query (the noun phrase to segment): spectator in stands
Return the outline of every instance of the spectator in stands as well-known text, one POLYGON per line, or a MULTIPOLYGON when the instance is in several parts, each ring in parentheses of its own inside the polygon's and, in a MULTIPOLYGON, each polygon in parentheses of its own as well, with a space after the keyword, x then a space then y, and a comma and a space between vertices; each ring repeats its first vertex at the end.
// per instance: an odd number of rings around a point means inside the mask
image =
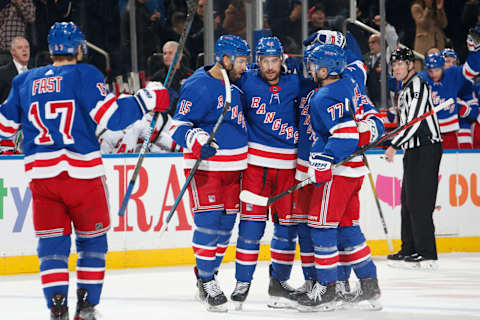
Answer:
POLYGON ((157 20, 162 24, 166 23, 165 13, 165 9, 164 0, 149 0, 145 3, 150 12, 152 21, 157 21, 157 20))
POLYGON ((29 69, 27 67, 30 57, 30 51, 29 42, 25 38, 21 37, 17 37, 12 40, 10 53, 12 57, 11 61, 5 65, 0 67, 0 104, 7 99, 10 90, 12 81, 15 76, 29 69))
POLYGON ((198 0, 197 10, 193 20, 190 33, 188 38, 186 44, 187 49, 191 56, 190 59, 190 64, 189 64, 192 69, 196 69, 196 63, 197 57, 199 53, 203 52, 203 39, 204 27, 203 22, 204 10, 207 4, 208 0, 198 0))
MULTIPOLYGON (((155 21, 151 21, 151 16, 148 9, 144 4, 149 0, 135 0, 135 12, 136 30, 137 44, 138 66, 138 70, 146 70, 146 63, 147 59, 155 50, 158 43, 158 39, 153 31, 155 27, 155 21)), ((131 65, 130 54, 131 47, 129 23, 129 13, 130 9, 127 5, 121 17, 121 41, 122 55, 124 59, 124 65, 131 65)), ((123 71, 129 71, 132 69, 128 68, 129 69, 123 71)))
MULTIPOLYGON (((170 113, 174 115, 177 98, 178 98, 181 86, 183 83, 193 72, 189 67, 182 63, 182 57, 180 57, 177 62, 175 67, 176 69, 171 85, 168 89, 170 94, 170 113)), ((171 64, 172 64, 174 57, 178 47, 178 42, 170 41, 165 43, 162 50, 163 54, 162 58, 163 62, 158 71, 156 71, 152 77, 151 81, 159 81, 165 84, 165 79, 171 64)))
MULTIPOLYGON (((443 6, 443 0, 416 0, 411 7, 411 14, 416 24, 416 28, 414 50, 421 53, 425 52, 428 48, 435 47, 441 49, 445 48, 445 37, 443 30, 447 25, 448 21, 443 6)), ((415 64, 416 71, 422 70, 422 62, 417 60, 415 64)))
POLYGON ((26 24, 35 21, 35 8, 32 0, 13 0, 0 10, 0 65, 4 65, 10 61, 10 46, 14 37, 26 37, 26 24))
POLYGON ((181 12, 174 12, 172 16, 169 19, 170 21, 164 25, 160 25, 159 36, 161 37, 160 42, 162 46, 169 41, 178 41, 183 31, 185 24, 186 18, 185 13, 181 12))
POLYGON ((73 18, 84 33, 87 41, 107 51, 110 57, 111 66, 111 70, 107 70, 106 65, 105 57, 94 50, 89 50, 87 57, 84 61, 94 65, 105 74, 112 77, 118 76, 122 70, 122 57, 120 51, 121 36, 119 32, 120 26, 120 13, 118 0, 86 0, 76 2, 74 8, 79 8, 72 14, 73 18))
MULTIPOLYGON (((386 51, 387 53, 387 57, 389 57, 391 52, 396 49, 398 42, 399 38, 395 28, 390 24, 386 21, 385 28, 385 39, 387 43, 388 47, 386 51)), ((381 18, 379 13, 376 13, 372 19, 372 23, 374 28, 378 30, 380 30, 380 26, 381 18)))
MULTIPOLYGON (((357 41, 363 55, 367 54, 369 51, 368 43, 368 39, 370 35, 369 33, 360 27, 354 24, 349 24, 347 29, 351 32, 354 37, 357 41)), ((357 5, 356 10, 357 20, 363 23, 368 25, 370 21, 362 9, 363 6, 357 5)))
MULTIPOLYGON (((387 99, 387 105, 385 106, 381 105, 381 83, 380 85, 381 77, 381 47, 380 43, 381 39, 379 34, 372 34, 369 39, 368 42, 370 49, 369 54, 365 55, 364 60, 367 67, 367 92, 368 96, 372 101, 377 108, 378 109, 385 109, 391 107, 390 99, 387 99)), ((391 96, 390 95, 388 88, 387 89, 387 97, 391 96)))
POLYGON ((331 29, 331 27, 326 20, 325 10, 324 6, 320 3, 317 3, 309 9, 308 14, 308 21, 309 19, 308 28, 308 34, 311 34, 319 30, 330 29, 331 29))
POLYGON ((223 21, 222 27, 225 34, 231 34, 239 36, 246 39, 246 20, 245 5, 244 0, 232 0, 229 5, 225 11, 225 17, 223 21))
POLYGON ((265 4, 265 12, 268 18, 268 22, 271 28, 273 35, 278 37, 283 45, 285 53, 300 53, 302 48, 301 43, 301 1, 295 0, 267 0, 265 4))

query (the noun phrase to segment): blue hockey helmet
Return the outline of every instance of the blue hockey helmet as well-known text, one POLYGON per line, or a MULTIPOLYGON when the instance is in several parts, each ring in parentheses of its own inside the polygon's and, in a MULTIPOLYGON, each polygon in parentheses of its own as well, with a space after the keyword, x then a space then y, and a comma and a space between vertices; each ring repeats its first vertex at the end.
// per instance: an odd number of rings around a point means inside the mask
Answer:
POLYGON ((256 57, 265 56, 278 56, 283 57, 283 47, 280 41, 277 37, 264 37, 260 39, 259 39, 258 43, 256 46, 255 51, 256 57))
POLYGON ((85 39, 84 35, 80 29, 72 22, 56 22, 50 29, 48 37, 49 48, 50 54, 55 55, 76 55, 78 45, 81 45, 83 53, 86 54, 87 52, 87 48, 85 39))
POLYGON ((313 42, 304 49, 304 53, 303 58, 304 63, 306 64, 310 55, 314 49, 315 49, 321 45, 319 42, 313 42))
POLYGON ((221 62, 224 55, 228 56, 234 63, 236 56, 245 56, 249 57, 251 52, 250 48, 247 42, 242 38, 238 36, 234 35, 223 35, 216 41, 215 48, 215 53, 216 61, 221 62))
POLYGON ((445 63, 445 61, 444 57, 439 54, 434 53, 429 55, 425 58, 424 65, 425 69, 443 68, 445 63))
POLYGON ((450 48, 446 48, 442 50, 441 49, 441 54, 444 58, 451 57, 452 57, 458 60, 458 58, 457 54, 455 50, 450 48))
POLYGON ((316 73, 320 68, 327 68, 328 71, 328 75, 340 75, 343 71, 346 65, 346 58, 344 49, 336 45, 330 44, 321 44, 312 51, 308 57, 308 61, 309 65, 314 64, 316 73))

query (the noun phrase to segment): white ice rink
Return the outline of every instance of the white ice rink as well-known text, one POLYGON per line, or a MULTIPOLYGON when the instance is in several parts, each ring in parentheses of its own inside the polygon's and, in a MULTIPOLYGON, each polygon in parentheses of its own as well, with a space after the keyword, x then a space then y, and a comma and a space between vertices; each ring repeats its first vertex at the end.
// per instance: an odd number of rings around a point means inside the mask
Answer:
MULTIPOLYGON (((143 320, 150 319, 186 319, 190 320, 211 319, 262 319, 350 319, 401 319, 405 320, 428 319, 436 320, 473 319, 480 319, 480 253, 440 254, 440 268, 436 271, 427 271, 396 269, 387 266, 384 258, 376 259, 384 309, 380 311, 339 311, 324 313, 300 313, 295 310, 275 310, 267 308, 268 264, 264 261, 258 265, 252 287, 243 311, 234 311, 232 306, 228 313, 218 314, 207 312, 201 304, 194 299, 195 282, 192 267, 177 267, 121 270, 111 270, 107 271, 101 304, 98 307, 103 319, 121 320, 126 319, 143 320)), ((31 320, 50 319, 43 298, 38 274, 0 277, 0 319, 31 320)), ((229 296, 234 286, 234 263, 223 264, 219 278, 223 290, 229 296)), ((296 286, 302 283, 300 264, 296 261, 292 275, 291 284, 296 286)), ((69 300, 70 309, 74 310, 75 298, 75 287, 71 285, 69 300)), ((74 283, 75 273, 70 274, 70 284, 74 283)))

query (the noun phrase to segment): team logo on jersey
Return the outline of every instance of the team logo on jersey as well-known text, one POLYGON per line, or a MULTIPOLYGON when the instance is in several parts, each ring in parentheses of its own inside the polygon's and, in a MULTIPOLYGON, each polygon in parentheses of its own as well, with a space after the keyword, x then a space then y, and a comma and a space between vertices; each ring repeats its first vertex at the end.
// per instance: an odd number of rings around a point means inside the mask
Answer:
POLYGON ((214 195, 208 195, 208 199, 210 203, 215 203, 216 201, 216 196, 214 195))
POLYGON ((98 223, 95 225, 95 229, 98 231, 102 229, 103 228, 103 224, 102 223, 98 223))
POLYGON ((270 104, 280 104, 280 98, 279 93, 281 90, 281 88, 277 85, 272 85, 269 90, 271 92, 272 92, 270 99, 270 104))

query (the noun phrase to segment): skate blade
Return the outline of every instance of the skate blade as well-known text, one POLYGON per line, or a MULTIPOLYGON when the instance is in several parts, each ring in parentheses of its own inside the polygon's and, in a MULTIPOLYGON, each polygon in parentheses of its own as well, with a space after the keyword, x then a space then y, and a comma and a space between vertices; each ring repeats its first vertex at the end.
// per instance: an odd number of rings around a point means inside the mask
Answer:
POLYGON ((351 309, 367 311, 379 311, 383 309, 383 306, 379 298, 376 299, 364 300, 357 303, 352 303, 351 305, 351 309))
POLYGON ((349 310, 354 308, 354 303, 342 300, 340 300, 335 302, 335 307, 334 305, 335 310, 349 310))
POLYGON ((300 312, 328 312, 333 311, 335 310, 336 302, 331 302, 327 303, 321 304, 317 306, 306 306, 298 304, 297 305, 297 310, 300 312))
POLYGON ((233 305, 235 311, 242 311, 243 309, 243 302, 237 301, 232 301, 232 305, 233 305))
POLYGON ((207 304, 207 311, 212 312, 220 313, 224 313, 228 312, 228 308, 227 303, 224 303, 224 304, 216 306, 212 306, 207 304))
POLYGON ((405 263, 402 259, 401 261, 388 260, 387 262, 387 266, 394 268, 400 268, 404 269, 406 268, 405 263))
POLYGON ((295 309, 297 305, 297 301, 290 300, 286 298, 273 296, 270 296, 270 300, 267 304, 268 307, 275 309, 295 309))
POLYGON ((425 260, 427 261, 415 262, 404 262, 406 268, 411 269, 418 270, 422 270, 433 271, 438 270, 438 265, 436 261, 434 260, 425 260))

